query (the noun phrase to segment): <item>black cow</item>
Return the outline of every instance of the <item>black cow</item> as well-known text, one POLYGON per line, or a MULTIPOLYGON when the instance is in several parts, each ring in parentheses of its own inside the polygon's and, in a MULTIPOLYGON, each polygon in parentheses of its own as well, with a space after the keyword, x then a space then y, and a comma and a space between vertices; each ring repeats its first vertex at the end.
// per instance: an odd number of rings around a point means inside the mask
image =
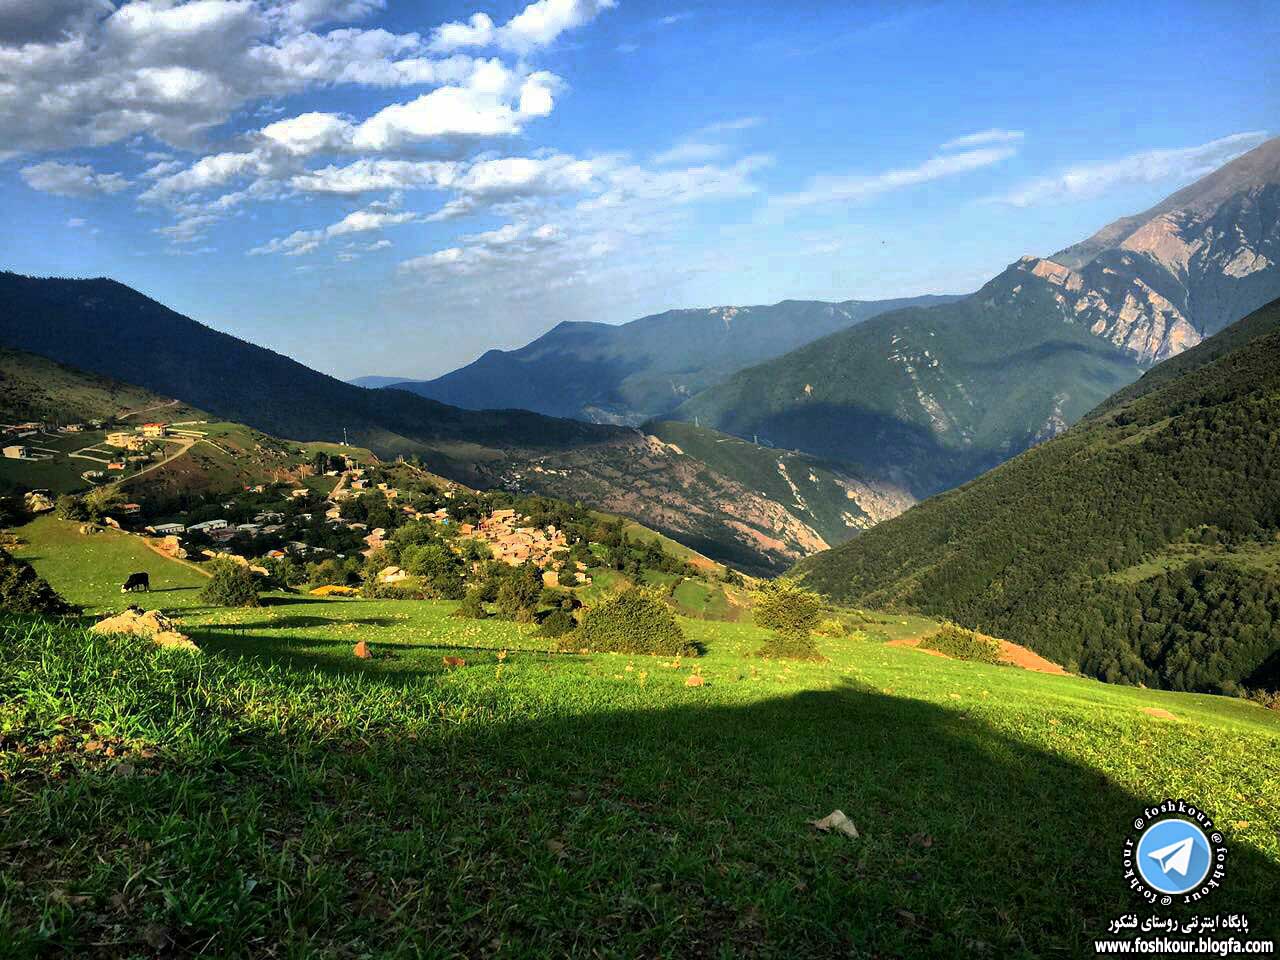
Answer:
POLYGON ((145 572, 131 573, 123 585, 120 592, 128 592, 140 591, 150 592, 150 587, 149 574, 145 572))

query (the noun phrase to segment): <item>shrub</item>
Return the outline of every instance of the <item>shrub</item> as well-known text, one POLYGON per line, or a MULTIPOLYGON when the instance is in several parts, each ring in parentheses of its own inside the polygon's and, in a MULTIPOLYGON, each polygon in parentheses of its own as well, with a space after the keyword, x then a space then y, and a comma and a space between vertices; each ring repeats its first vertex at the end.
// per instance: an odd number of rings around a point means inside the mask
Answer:
POLYGON ((429 599, 431 594, 429 590, 421 586, 415 586, 405 582, 395 583, 382 583, 375 581, 371 581, 364 584, 359 590, 360 596, 369 599, 420 600, 429 599))
POLYGON ((819 652, 811 636, 793 633, 774 631, 754 656, 769 659, 780 659, 820 661, 825 659, 819 652))
POLYGON ((659 593, 649 589, 634 587, 607 598, 587 609, 570 645, 595 651, 668 656, 684 656, 697 655, 699 651, 684 635, 675 618, 659 593))
POLYGON ((53 615, 60 615, 75 612, 76 608, 64 600, 44 579, 40 578, 29 564, 0 549, 0 609, 8 612, 53 615))
POLYGON ((205 602, 224 607, 259 607, 259 597, 254 574, 246 567, 229 560, 212 560, 212 577, 199 596, 205 602))
POLYGON ((923 640, 919 646, 925 649, 934 650, 956 659, 995 664, 1000 662, 1001 647, 998 641, 952 624, 945 624, 940 630, 923 640))
POLYGON ((826 618, 815 628, 814 632, 821 636, 835 638, 844 637, 849 635, 851 631, 849 625, 844 621, 838 618, 826 618))
POLYGON ((808 636, 818 624, 821 618, 823 601, 817 594, 803 589, 791 582, 784 580, 764 582, 755 592, 755 621, 757 625, 783 633, 808 636))
POLYGON ((771 629, 773 634, 755 655, 768 658, 814 660, 822 660, 811 635, 822 617, 822 601, 819 596, 784 579, 763 583, 754 593, 756 625, 771 629))
POLYGON ((555 638, 561 637, 571 633, 576 629, 577 623, 570 612, 560 608, 556 608, 550 612, 543 618, 538 632, 540 636, 555 638))
POLYGON ((452 615, 459 618, 480 619, 487 619, 490 615, 484 605, 484 590, 480 587, 473 587, 467 591, 462 601, 452 615))

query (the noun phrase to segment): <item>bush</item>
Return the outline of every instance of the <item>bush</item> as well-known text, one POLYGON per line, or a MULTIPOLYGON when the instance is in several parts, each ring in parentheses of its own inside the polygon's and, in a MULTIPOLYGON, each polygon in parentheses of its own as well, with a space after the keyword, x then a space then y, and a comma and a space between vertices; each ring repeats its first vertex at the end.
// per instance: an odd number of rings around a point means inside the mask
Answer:
POLYGON ((998 641, 952 624, 945 624, 940 630, 925 639, 918 645, 922 648, 934 650, 956 659, 995 664, 1000 662, 1001 647, 998 641))
POLYGON ((756 625, 773 630, 773 634, 756 654, 761 657, 783 659, 822 660, 811 635, 821 619, 823 602, 819 596, 784 579, 763 583, 754 593, 756 625))
POLYGON ((815 629, 814 632, 821 636, 835 638, 845 637, 849 635, 851 631, 849 625, 844 621, 838 618, 833 618, 824 619, 815 629))
POLYGON ((487 619, 490 615, 484 605, 484 590, 480 587, 473 587, 467 591, 462 601, 452 615, 459 618, 478 619, 487 619))
POLYGON ((755 621, 757 625, 783 633, 807 637, 821 620, 823 601, 819 596, 784 579, 764 583, 755 592, 755 621))
POLYGON ((561 608, 557 608, 549 612, 543 619, 538 632, 540 636, 555 638, 561 637, 571 633, 576 629, 577 623, 571 613, 561 608))
POLYGON ((675 618, 659 593, 649 589, 634 587, 607 598, 587 609, 570 645, 595 651, 668 656, 684 656, 697 655, 699 651, 684 635, 675 618))
POLYGON ((76 612, 76 608, 64 600, 44 579, 40 578, 29 564, 0 549, 0 609, 8 612, 33 614, 60 615, 76 612))
POLYGON ((819 652, 812 638, 807 635, 774 631, 754 656, 769 659, 780 659, 820 661, 825 659, 819 652))
POLYGON ((255 575, 246 567, 229 560, 220 559, 211 562, 212 576, 209 582, 201 592, 200 599, 211 604, 228 607, 259 607, 259 599, 255 575))
POLYGON ((405 582, 395 583, 382 583, 375 581, 371 581, 364 584, 359 590, 360 596, 369 599, 413 600, 422 600, 430 598, 431 592, 422 586, 414 586, 405 582))

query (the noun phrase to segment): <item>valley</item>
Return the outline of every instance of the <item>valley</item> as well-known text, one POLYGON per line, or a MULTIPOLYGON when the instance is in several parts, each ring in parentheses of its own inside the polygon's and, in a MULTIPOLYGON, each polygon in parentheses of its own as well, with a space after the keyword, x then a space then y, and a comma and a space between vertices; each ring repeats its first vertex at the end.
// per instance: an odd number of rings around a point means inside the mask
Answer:
POLYGON ((657 5, 606 0, 525 0, 484 6, 381 0, 0 0, 0 714, 0 960, 1062 960, 1108 956, 1273 955, 1280 931, 1280 182, 1274 15, 1250 0, 993 8, 970 4, 657 5))

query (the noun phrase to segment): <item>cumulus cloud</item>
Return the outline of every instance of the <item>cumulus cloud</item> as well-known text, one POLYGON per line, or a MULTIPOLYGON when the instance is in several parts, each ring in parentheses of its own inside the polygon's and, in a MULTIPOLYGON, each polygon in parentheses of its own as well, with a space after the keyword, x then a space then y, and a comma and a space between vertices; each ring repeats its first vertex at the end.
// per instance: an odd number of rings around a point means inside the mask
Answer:
POLYGON ((29 187, 36 190, 61 196, 84 197, 102 193, 111 194, 120 192, 129 186, 129 181, 117 173, 97 173, 90 165, 46 161, 22 168, 19 173, 29 187))
POLYGON ((448 52, 463 48, 482 47, 495 47, 522 55, 551 44, 564 32, 588 23, 600 13, 615 6, 615 0, 537 0, 499 27, 484 13, 474 14, 467 22, 452 22, 441 25, 433 32, 430 47, 435 52, 448 52))
POLYGON ((349 22, 363 19, 385 8, 386 4, 385 0, 291 0, 279 8, 279 13, 287 23, 296 27, 309 27, 332 22, 349 22))
POLYGON ((1258 131, 1234 134, 1192 147, 1143 151, 1116 160, 1090 165, 1077 165, 1050 176, 1035 178, 1017 185, 1008 192, 989 198, 994 201, 1022 208, 1043 203, 1066 202, 1095 198, 1119 186, 1177 181, 1189 182, 1209 173, 1268 139, 1265 132, 1258 131))
POLYGON ((881 194, 988 167, 1007 159, 1017 151, 1011 146, 998 146, 939 154, 916 166, 899 168, 874 174, 857 174, 842 176, 821 176, 812 178, 803 190, 777 197, 773 202, 780 207, 800 207, 834 203, 851 203, 866 200, 881 194))
POLYGON ((380 9, 383 3, 366 0, 303 0, 279 5, 263 0, 128 0, 120 4, 82 0, 0 0, 0 140, 11 153, 105 145, 144 133, 177 147, 193 148, 247 103, 296 93, 318 85, 353 84, 389 87, 463 82, 473 70, 471 58, 461 55, 441 59, 430 56, 425 39, 418 33, 396 34, 380 29, 342 28, 319 34, 306 28, 327 21, 355 19, 380 9))

